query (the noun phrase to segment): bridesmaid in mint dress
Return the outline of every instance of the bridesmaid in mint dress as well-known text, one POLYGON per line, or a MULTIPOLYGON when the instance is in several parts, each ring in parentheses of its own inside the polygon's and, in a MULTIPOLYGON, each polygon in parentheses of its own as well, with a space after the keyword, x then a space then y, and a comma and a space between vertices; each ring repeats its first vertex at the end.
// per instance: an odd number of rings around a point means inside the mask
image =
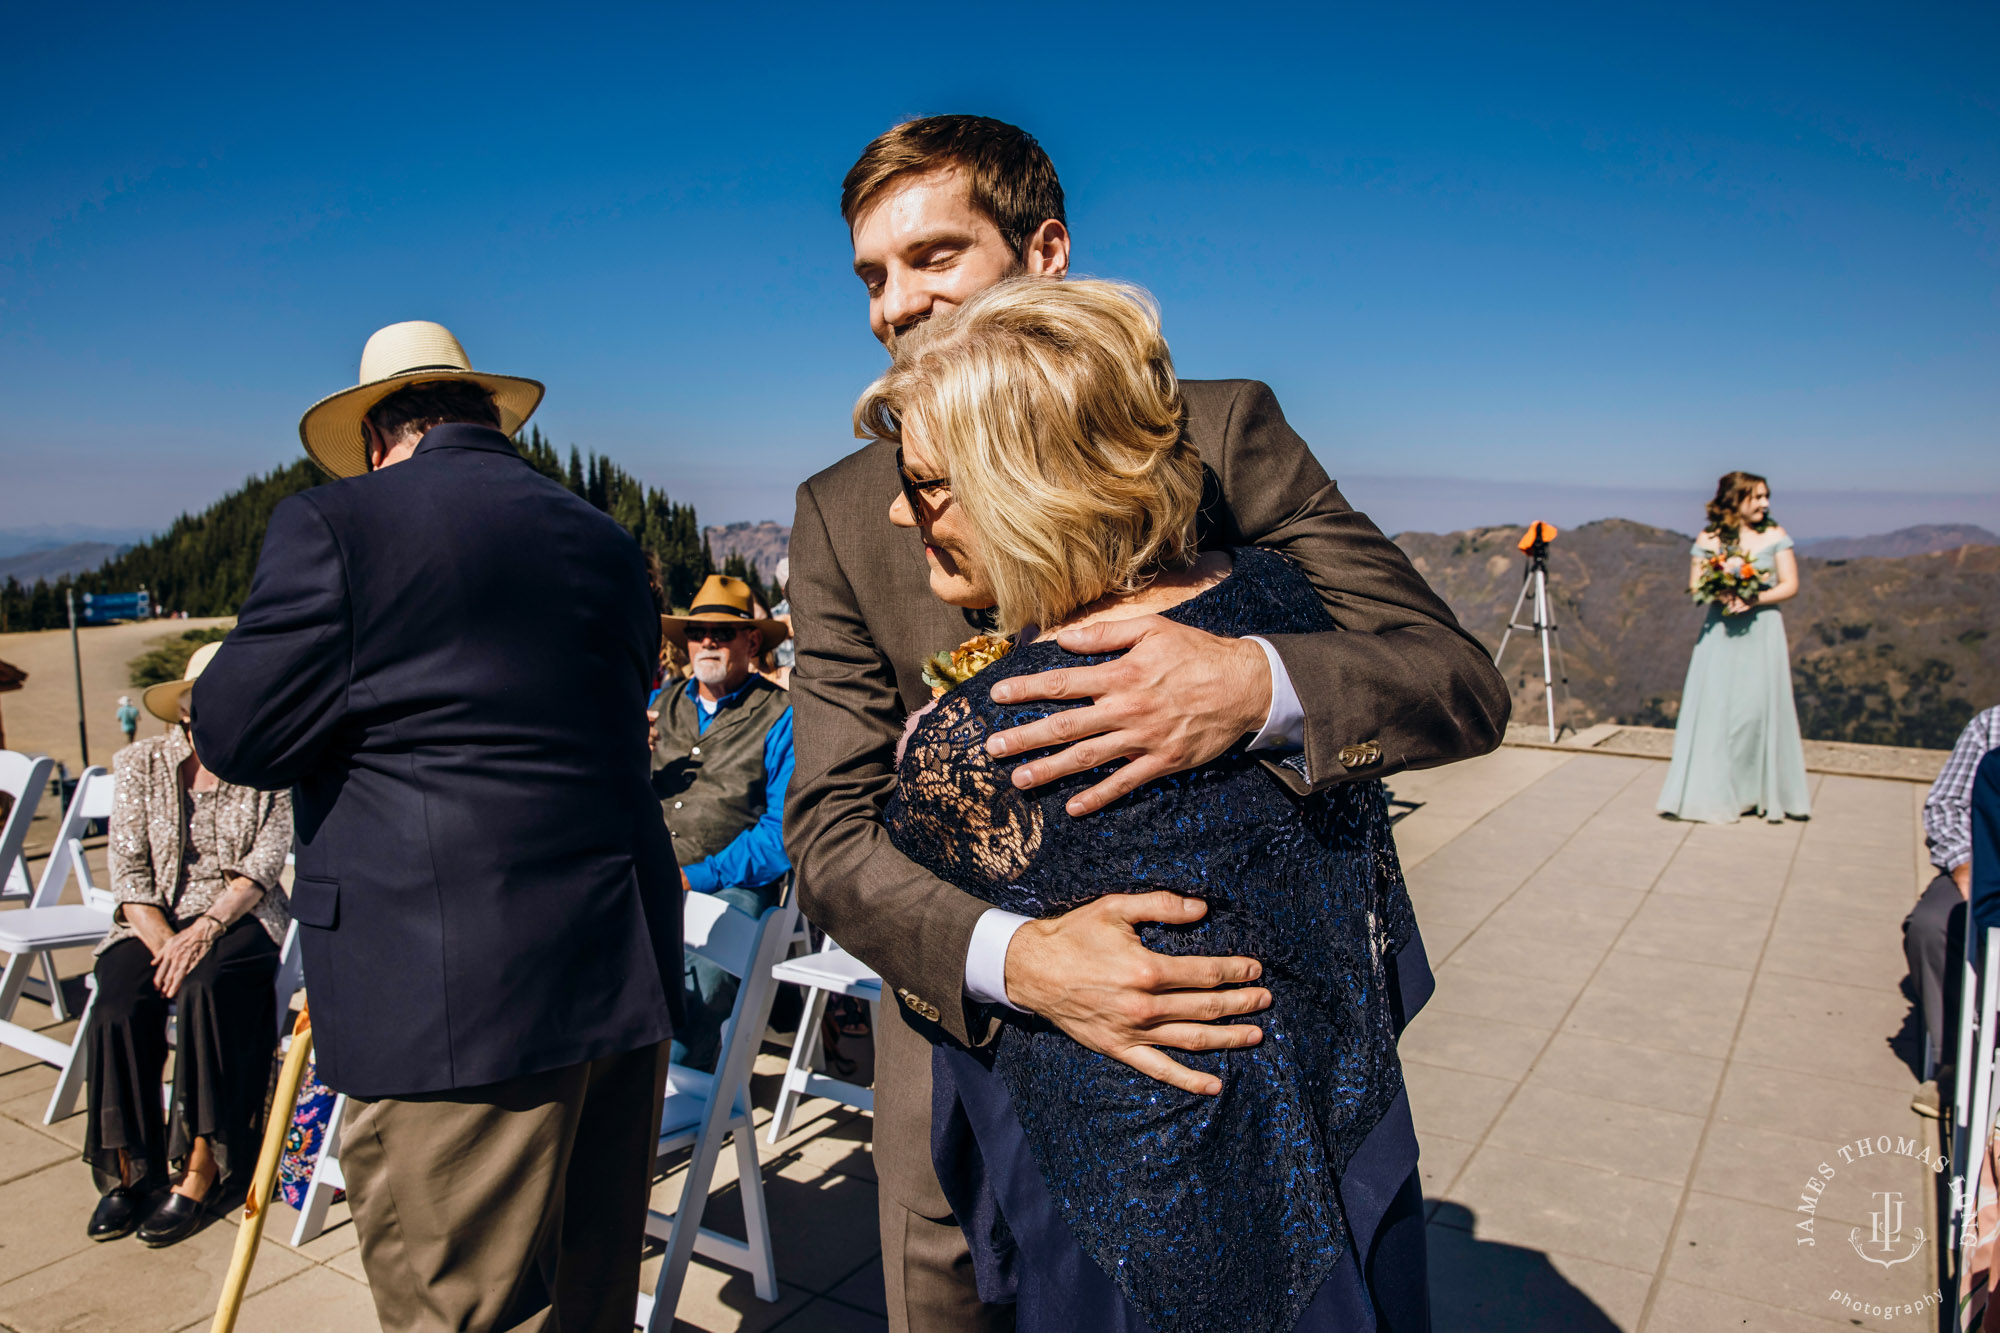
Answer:
POLYGON ((1770 493, 1766 479, 1739 470, 1722 476, 1708 510, 1709 523, 1691 549, 1690 591, 1699 580, 1703 558, 1731 548, 1748 556, 1766 585, 1750 605, 1736 599, 1710 604, 1695 645, 1681 698, 1672 761, 1657 804, 1663 815, 1700 822, 1733 823, 1750 812, 1772 822, 1810 816, 1809 798, 1784 625, 1777 604, 1798 594, 1799 574, 1791 537, 1769 517, 1770 493))

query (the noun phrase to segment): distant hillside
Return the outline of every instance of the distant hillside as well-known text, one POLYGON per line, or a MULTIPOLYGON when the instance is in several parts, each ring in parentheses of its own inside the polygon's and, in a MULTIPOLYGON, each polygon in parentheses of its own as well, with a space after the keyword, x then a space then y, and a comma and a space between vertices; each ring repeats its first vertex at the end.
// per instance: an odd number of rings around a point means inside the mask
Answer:
POLYGON ((126 548, 148 539, 155 531, 147 529, 95 526, 71 523, 58 524, 42 524, 16 528, 0 528, 0 559, 79 543, 92 542, 120 548, 126 548))
MULTIPOLYGON (((311 462, 301 459, 264 476, 252 478, 199 514, 180 516, 164 534, 116 555, 93 571, 30 579, 0 575, 0 632, 52 628, 68 624, 64 593, 72 585, 80 592, 150 590, 156 609, 202 616, 233 615, 246 595, 271 513, 282 500, 324 482, 325 477, 311 462)), ((566 461, 537 430, 514 442, 529 463, 625 526, 660 563, 669 602, 684 606, 710 569, 694 507, 673 502, 661 491, 645 486, 606 457, 570 448, 566 461)))
POLYGON ((23 583, 39 579, 53 579, 94 569, 127 550, 131 546, 100 542, 77 542, 27 552, 0 559, 0 579, 13 578, 23 583))
POLYGON ((704 529, 704 535, 714 559, 721 563, 731 555, 740 555, 765 583, 774 580, 778 561, 787 555, 791 528, 767 519, 761 522, 738 522, 704 529))
POLYGON ((1797 543, 1800 554, 1832 559, 1912 556, 1951 550, 1967 545, 2000 546, 2000 536, 1972 523, 1912 526, 1876 536, 1821 538, 1797 543))
MULTIPOLYGON (((1809 738, 1948 748, 1972 713, 2000 699, 2000 546, 1964 546, 1949 552, 1856 561, 1802 557, 1800 597, 1783 605, 1802 729, 1809 738)), ((1550 554, 1551 595, 1568 666, 1572 722, 1579 727, 1605 721, 1672 726, 1692 644, 1704 612, 1686 596, 1688 536, 1623 520, 1607 520, 1564 531, 1550 554)), ((1515 548, 1519 526, 1445 534, 1402 533, 1396 540, 1476 636, 1496 647, 1520 586, 1525 560, 1515 548)), ((1539 667, 1518 633, 1503 665, 1521 715, 1541 706, 1539 667)))

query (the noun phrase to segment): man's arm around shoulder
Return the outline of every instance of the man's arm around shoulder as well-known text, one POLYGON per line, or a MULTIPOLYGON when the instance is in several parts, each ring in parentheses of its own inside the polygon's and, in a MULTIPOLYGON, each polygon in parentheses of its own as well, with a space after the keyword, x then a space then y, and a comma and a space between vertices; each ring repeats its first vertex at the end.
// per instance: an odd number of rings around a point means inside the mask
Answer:
POLYGON ((1318 589, 1340 630, 1321 634, 1269 636, 1304 710, 1304 756, 1310 787, 1407 768, 1428 767, 1489 752, 1500 743, 1511 707, 1508 691, 1484 646, 1465 629, 1395 544, 1347 502, 1301 437, 1290 427, 1268 385, 1249 380, 1213 386, 1190 405, 1191 425, 1222 441, 1216 465, 1240 540, 1282 552, 1299 564, 1318 589))

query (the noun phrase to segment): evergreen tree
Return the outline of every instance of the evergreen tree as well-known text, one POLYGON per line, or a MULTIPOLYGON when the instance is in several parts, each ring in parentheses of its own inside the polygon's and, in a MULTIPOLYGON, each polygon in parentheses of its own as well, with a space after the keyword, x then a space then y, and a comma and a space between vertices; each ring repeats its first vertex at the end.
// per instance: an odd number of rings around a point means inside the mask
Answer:
MULTIPOLYGON (((197 515, 182 515, 161 535, 111 560, 96 571, 25 586, 11 576, 0 584, 0 632, 61 628, 68 624, 66 593, 150 591, 155 608, 201 616, 233 616, 247 594, 272 510, 283 500, 326 480, 311 461, 303 460, 255 478, 197 515)), ((669 602, 684 609, 713 568, 694 508, 644 485, 607 457, 570 448, 567 464, 538 428, 515 436, 516 449, 536 470, 593 505, 631 532, 643 549, 659 558, 669 602)))

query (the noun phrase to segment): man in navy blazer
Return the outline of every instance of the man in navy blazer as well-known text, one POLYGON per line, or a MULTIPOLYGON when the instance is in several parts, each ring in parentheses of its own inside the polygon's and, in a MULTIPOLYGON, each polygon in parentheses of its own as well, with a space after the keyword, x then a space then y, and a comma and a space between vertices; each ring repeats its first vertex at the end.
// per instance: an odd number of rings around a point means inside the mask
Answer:
POLYGON ((680 956, 680 874, 650 786, 646 703, 657 665, 661 627, 639 547, 618 524, 528 465, 508 439, 541 397, 534 381, 474 373, 454 338, 437 324, 404 324, 379 331, 364 351, 360 386, 316 404, 300 425, 309 453, 339 479, 284 501, 273 514, 248 602, 193 698, 193 741, 205 764, 231 783, 294 790, 298 862, 291 911, 299 923, 320 1076, 351 1098, 342 1159, 370 1283, 386 1330, 511 1328, 547 1311, 548 1327, 629 1329, 680 956))

